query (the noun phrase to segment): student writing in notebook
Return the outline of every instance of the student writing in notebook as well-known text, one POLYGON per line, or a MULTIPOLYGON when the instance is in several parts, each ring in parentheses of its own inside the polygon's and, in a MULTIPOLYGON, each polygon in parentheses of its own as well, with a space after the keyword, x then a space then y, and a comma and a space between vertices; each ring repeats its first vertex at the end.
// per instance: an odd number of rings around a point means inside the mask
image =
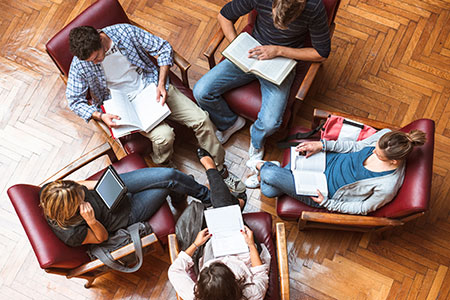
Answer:
POLYGON ((391 201, 397 193, 403 182, 406 159, 415 146, 423 145, 426 140, 425 132, 414 130, 408 133, 383 129, 363 141, 329 141, 305 142, 298 144, 296 151, 306 152, 307 157, 321 151, 326 151, 326 167, 325 171, 328 187, 328 197, 324 197, 318 190, 319 197, 308 197, 296 194, 293 177, 289 164, 284 169, 269 162, 255 161, 252 166, 257 174, 250 176, 247 183, 255 188, 261 185, 261 192, 268 197, 276 197, 283 194, 287 194, 313 207, 322 207, 332 211, 344 213, 366 215, 391 201), (256 178, 260 175, 260 181, 256 178))
MULTIPOLYGON (((270 255, 266 247, 261 243, 261 253, 259 253, 253 237, 253 232, 246 226, 243 234, 250 251, 246 253, 225 256, 214 258, 211 242, 209 241, 210 235, 207 228, 200 231, 192 244, 185 250, 180 252, 177 258, 169 268, 168 276, 171 283, 180 297, 185 300, 197 299, 202 300, 212 299, 217 300, 232 300, 251 299, 258 300, 263 299, 268 287, 268 276, 270 260, 270 255), (201 245, 205 245, 202 256, 199 261, 199 274, 197 284, 192 280, 188 273, 194 262, 192 257, 201 245)), ((218 173, 211 156, 204 149, 199 149, 198 154, 200 161, 206 170, 211 192, 211 202, 214 207, 219 207, 238 204, 242 207, 245 203, 242 194, 235 198, 226 186, 218 173)))

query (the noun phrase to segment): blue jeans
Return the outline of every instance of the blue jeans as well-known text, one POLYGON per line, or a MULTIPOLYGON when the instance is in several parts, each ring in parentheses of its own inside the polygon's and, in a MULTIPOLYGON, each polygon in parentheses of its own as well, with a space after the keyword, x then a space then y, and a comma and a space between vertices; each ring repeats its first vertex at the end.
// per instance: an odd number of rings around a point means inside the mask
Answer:
POLYGON ((311 199, 311 197, 296 194, 294 179, 289 164, 283 168, 279 167, 274 164, 270 162, 267 162, 261 167, 260 172, 261 181, 260 185, 261 189, 261 193, 270 198, 277 197, 286 194, 310 206, 320 208, 318 207, 322 207, 317 203, 311 199))
POLYGON ((127 187, 130 194, 131 211, 128 224, 132 224, 138 222, 147 221, 161 206, 165 202, 168 195, 182 195, 186 194, 200 200, 205 203, 210 203, 210 193, 207 187, 196 182, 192 177, 172 168, 144 168, 119 175, 127 187))
POLYGON ((282 83, 278 86, 251 73, 246 73, 241 70, 229 60, 225 59, 202 77, 196 84, 193 90, 194 96, 200 106, 209 113, 210 118, 219 130, 224 131, 233 125, 237 118, 237 116, 229 107, 225 100, 223 99, 222 94, 232 89, 246 84, 256 79, 259 80, 261 86, 262 102, 261 108, 258 114, 258 118, 252 126, 250 131, 252 144, 257 149, 261 149, 265 143, 265 138, 273 134, 281 125, 289 94, 295 75, 295 70, 292 71, 282 83))

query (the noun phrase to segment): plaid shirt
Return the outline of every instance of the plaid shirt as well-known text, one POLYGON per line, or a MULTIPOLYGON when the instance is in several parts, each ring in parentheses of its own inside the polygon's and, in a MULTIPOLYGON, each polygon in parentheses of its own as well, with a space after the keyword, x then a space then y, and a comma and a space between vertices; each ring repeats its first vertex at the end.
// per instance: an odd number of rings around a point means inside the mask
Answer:
MULTIPOLYGON (((102 30, 114 43, 125 57, 134 65, 141 68, 146 85, 150 83, 158 84, 159 76, 159 70, 158 66, 173 65, 173 53, 172 48, 168 42, 146 31, 132 25, 126 24, 118 24, 107 27, 102 30), (158 56, 157 61, 158 67, 153 63, 148 54, 152 56, 158 56)), ((74 56, 70 67, 66 92, 69 108, 88 123, 95 111, 101 111, 100 106, 104 100, 110 99, 110 94, 107 86, 105 73, 101 63, 97 64, 90 62, 81 60, 74 56), (89 89, 92 100, 91 106, 86 98, 89 89)), ((168 79, 166 85, 166 90, 168 87, 168 79)))

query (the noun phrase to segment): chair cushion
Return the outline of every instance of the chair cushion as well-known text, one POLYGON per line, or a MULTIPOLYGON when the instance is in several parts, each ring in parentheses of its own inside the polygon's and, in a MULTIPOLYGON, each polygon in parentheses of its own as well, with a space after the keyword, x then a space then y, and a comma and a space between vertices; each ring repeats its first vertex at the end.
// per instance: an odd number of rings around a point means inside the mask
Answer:
MULTIPOLYGON (((376 211, 368 214, 372 216, 395 218, 407 216, 419 212, 427 210, 430 196, 431 183, 433 159, 434 139, 434 121, 427 119, 421 119, 413 122, 401 129, 401 131, 408 132, 413 129, 418 129, 424 131, 427 135, 427 142, 422 147, 416 147, 408 157, 404 182, 397 195, 392 201, 376 211)), ((297 220, 303 211, 309 211, 330 212, 325 209, 310 207, 295 199, 286 195, 283 195, 277 198, 277 214, 282 218, 288 220, 297 220)), ((283 158, 283 166, 290 162, 290 149, 286 149, 283 158)), ((293 134, 297 132, 306 132, 310 130, 305 128, 298 127, 294 127, 289 134, 293 134)))
POLYGON ((257 212, 255 213, 247 213, 243 214, 244 221, 254 233, 254 235, 259 242, 264 244, 267 248, 271 256, 270 268, 269 275, 269 287, 266 294, 265 300, 270 300, 279 299, 279 284, 278 279, 279 279, 277 263, 276 249, 273 237, 272 226, 272 220, 271 215, 265 212, 257 212))

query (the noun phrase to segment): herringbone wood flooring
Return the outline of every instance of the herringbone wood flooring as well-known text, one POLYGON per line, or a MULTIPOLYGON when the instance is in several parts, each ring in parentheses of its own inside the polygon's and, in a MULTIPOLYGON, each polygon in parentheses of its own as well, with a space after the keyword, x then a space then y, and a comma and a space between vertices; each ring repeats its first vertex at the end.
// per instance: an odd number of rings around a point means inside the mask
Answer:
MULTIPOLYGON (((313 107, 337 110, 403 125, 417 118, 433 118, 437 127, 431 210, 422 218, 381 236, 371 237, 357 233, 316 230, 298 232, 293 223, 287 223, 292 299, 450 299, 450 227, 449 200, 450 176, 450 123, 450 0, 343 0, 337 16, 331 56, 324 64, 297 118, 296 123, 308 125, 313 107)), ((7 187, 17 183, 37 184, 67 163, 103 142, 104 138, 93 125, 85 123, 68 110, 64 96, 65 87, 54 65, 44 51, 44 43, 63 26, 93 1, 57 0, 0 1, 0 139, 0 166, 2 175, 0 181, 0 299, 54 299, 129 298, 174 299, 174 292, 167 278, 168 256, 147 256, 145 264, 139 272, 129 275, 114 273, 97 279, 92 289, 84 289, 82 280, 65 278, 47 274, 40 269, 26 237, 6 194, 7 187)), ((121 0, 130 17, 169 41, 193 65, 190 71, 191 85, 207 71, 207 62, 201 55, 216 26, 215 17, 226 0, 148 0, 121 0)), ((249 140, 248 125, 227 143, 227 162, 233 172, 240 176, 248 175, 244 165, 249 140)), ((194 174, 200 182, 207 181, 195 159, 193 142, 189 147, 177 144, 175 161, 183 171, 194 174)), ((259 190, 249 191, 248 211, 266 210, 275 216, 274 199, 260 197, 259 190)), ((267 159, 281 159, 281 153, 269 141, 267 159)), ((106 162, 101 162, 78 175, 78 179, 106 162)))

